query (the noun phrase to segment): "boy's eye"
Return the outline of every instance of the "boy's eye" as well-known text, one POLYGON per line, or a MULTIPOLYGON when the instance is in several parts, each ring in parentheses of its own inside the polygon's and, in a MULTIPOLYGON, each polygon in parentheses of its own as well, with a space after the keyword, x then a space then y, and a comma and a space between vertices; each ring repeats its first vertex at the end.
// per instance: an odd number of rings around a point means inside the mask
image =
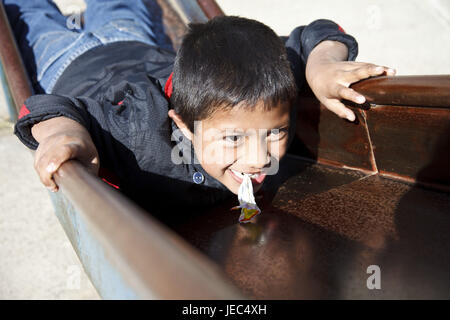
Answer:
POLYGON ((236 135, 231 135, 229 136, 225 136, 224 139, 227 143, 236 145, 237 144, 238 144, 242 141, 243 137, 244 136, 236 135))
POLYGON ((270 133, 268 135, 269 140, 273 140, 274 141, 279 140, 283 138, 284 138, 288 131, 288 129, 287 128, 283 128, 281 129, 271 129, 270 133))

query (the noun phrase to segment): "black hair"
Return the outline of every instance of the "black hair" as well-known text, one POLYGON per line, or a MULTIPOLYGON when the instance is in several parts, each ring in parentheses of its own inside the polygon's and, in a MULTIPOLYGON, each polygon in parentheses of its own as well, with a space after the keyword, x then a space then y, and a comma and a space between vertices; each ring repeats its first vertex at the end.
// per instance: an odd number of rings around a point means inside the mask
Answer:
POLYGON ((271 28, 255 20, 234 16, 221 16, 204 23, 189 24, 189 29, 183 40, 175 60, 173 78, 173 93, 171 97, 171 103, 174 109, 193 133, 194 120, 202 120, 208 117, 219 108, 231 108, 242 102, 247 107, 251 107, 262 100, 267 111, 281 103, 291 103, 297 95, 297 88, 286 54, 286 50, 282 41, 271 28))

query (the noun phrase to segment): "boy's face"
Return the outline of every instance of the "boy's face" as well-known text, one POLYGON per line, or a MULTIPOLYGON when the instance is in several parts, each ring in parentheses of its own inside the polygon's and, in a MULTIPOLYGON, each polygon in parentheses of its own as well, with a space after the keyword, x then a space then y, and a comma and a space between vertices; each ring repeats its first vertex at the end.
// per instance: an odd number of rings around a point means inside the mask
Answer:
POLYGON ((169 114, 183 132, 192 142, 197 158, 206 172, 226 186, 229 190, 236 194, 242 181, 239 173, 256 174, 251 179, 255 192, 260 189, 267 175, 277 173, 279 160, 284 156, 287 147, 290 107, 287 103, 278 105, 270 110, 265 111, 261 102, 252 109, 239 105, 227 110, 220 109, 207 119, 195 123, 194 135, 187 128, 178 116, 169 114))

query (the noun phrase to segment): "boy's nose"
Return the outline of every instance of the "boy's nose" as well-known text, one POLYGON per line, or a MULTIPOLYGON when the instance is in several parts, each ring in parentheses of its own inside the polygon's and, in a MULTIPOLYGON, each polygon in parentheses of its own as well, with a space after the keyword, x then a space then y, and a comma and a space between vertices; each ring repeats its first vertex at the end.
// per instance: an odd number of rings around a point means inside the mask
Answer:
POLYGON ((257 144, 258 143, 251 144, 247 150, 245 159, 247 163, 244 163, 255 171, 259 170, 269 165, 271 160, 271 156, 268 150, 266 142, 257 144))

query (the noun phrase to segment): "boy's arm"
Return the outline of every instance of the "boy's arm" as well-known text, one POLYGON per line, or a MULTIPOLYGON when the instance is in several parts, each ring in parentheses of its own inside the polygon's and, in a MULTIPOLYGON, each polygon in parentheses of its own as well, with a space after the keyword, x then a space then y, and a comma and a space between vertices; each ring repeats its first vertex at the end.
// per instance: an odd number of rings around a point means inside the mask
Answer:
POLYGON ((36 149, 35 160, 35 168, 43 184, 51 190, 56 191, 57 187, 51 177, 61 164, 70 159, 76 159, 80 161, 92 171, 97 174, 100 159, 112 154, 119 143, 124 141, 128 135, 128 127, 116 126, 109 111, 117 110, 117 106, 107 102, 101 103, 86 97, 74 98, 55 95, 36 95, 27 99, 21 110, 18 121, 15 126, 15 133, 26 146, 32 149, 36 149))
POLYGON ((324 19, 318 19, 306 26, 300 26, 294 29, 290 34, 285 43, 286 50, 288 59, 290 62, 293 73, 299 88, 303 86, 305 79, 305 71, 308 59, 314 48, 322 42, 327 40, 334 41, 338 41, 346 46, 348 50, 348 56, 344 59, 351 61, 356 59, 358 52, 358 44, 352 36, 345 33, 343 29, 337 24, 332 21, 324 19))
POLYGON ((365 102, 365 97, 348 87, 352 84, 363 79, 384 74, 395 75, 395 70, 385 67, 375 65, 370 63, 354 62, 358 52, 358 46, 356 40, 351 36, 345 33, 343 29, 332 21, 323 19, 315 21, 307 26, 296 28, 291 34, 286 42, 287 54, 299 88, 303 85, 306 73, 306 80, 319 101, 332 112, 351 121, 355 121, 355 114, 339 100, 345 99, 360 104, 365 102))
POLYGON ((59 116, 34 124, 31 129, 32 135, 39 144, 36 150, 34 165, 42 183, 51 191, 55 192, 59 189, 52 178, 52 176, 59 168, 63 163, 71 159, 77 159, 84 165, 94 174, 97 175, 99 167, 99 158, 97 150, 88 131, 79 123, 69 118, 59 116))

